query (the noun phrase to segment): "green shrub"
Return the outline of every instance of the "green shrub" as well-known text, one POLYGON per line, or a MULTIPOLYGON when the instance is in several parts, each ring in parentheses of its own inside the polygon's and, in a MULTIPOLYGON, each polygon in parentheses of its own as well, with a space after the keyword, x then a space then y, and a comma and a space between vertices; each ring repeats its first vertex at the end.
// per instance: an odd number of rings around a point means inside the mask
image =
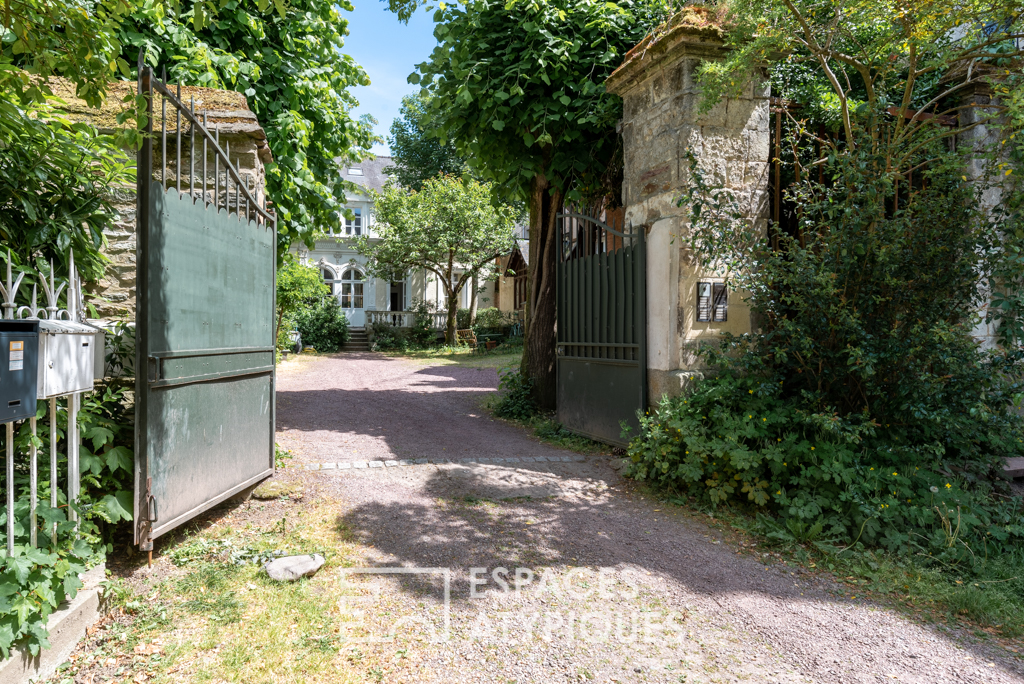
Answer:
POLYGON ((495 415, 502 418, 517 420, 524 420, 528 419, 537 413, 538 408, 532 397, 532 380, 522 375, 518 369, 509 369, 500 373, 500 381, 499 386, 502 393, 494 408, 495 415))
POLYGON ((311 346, 321 353, 336 353, 349 338, 349 324, 335 297, 325 297, 297 309, 290 320, 301 335, 304 346, 311 346))
POLYGON ((373 337, 372 347, 374 351, 405 351, 410 348, 408 336, 407 332, 386 323, 375 323, 372 325, 373 337))
MULTIPOLYGON (((1001 494, 1001 459, 1024 453, 1024 420, 1011 408, 1024 387, 1019 380, 1021 352, 983 352, 971 337, 984 279, 998 253, 1000 228, 981 210, 971 188, 960 182, 959 162, 937 152, 912 197, 894 208, 891 181, 873 172, 880 162, 867 153, 832 158, 823 168, 824 183, 807 181, 793 191, 802 211, 802 236, 779 235, 780 250, 762 251, 756 242, 749 254, 733 254, 761 330, 699 351, 710 376, 682 398, 665 401, 652 416, 642 416, 640 432, 629 446, 634 475, 685 492, 713 505, 736 500, 777 514, 790 534, 879 545, 898 552, 918 551, 954 561, 1006 550, 1024 541, 1024 506, 1001 494)), ((705 233, 705 244, 724 244, 705 233)))
POLYGON ((415 314, 412 327, 409 332, 408 339, 414 348, 426 348, 436 343, 437 339, 437 334, 433 327, 433 318, 431 314, 436 310, 436 306, 432 303, 420 300, 414 300, 411 309, 415 314))
POLYGON ((515 322, 515 315, 510 312, 504 312, 494 307, 478 309, 476 322, 473 326, 469 326, 469 308, 458 308, 457 317, 457 328, 462 329, 473 328, 477 333, 490 334, 506 334, 515 322))

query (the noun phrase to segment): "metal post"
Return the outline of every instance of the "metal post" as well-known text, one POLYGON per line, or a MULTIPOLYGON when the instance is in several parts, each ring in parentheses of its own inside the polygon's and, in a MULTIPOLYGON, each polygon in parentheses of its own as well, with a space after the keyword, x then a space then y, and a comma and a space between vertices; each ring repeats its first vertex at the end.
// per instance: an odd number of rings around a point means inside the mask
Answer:
POLYGON ((179 194, 181 193, 181 115, 180 108, 181 88, 180 79, 177 88, 177 96, 178 102, 175 107, 176 119, 176 166, 175 170, 176 182, 176 188, 179 194))
POLYGON ((77 421, 79 394, 75 393, 68 397, 68 425, 67 434, 68 480, 68 520, 76 523, 77 528, 78 515, 73 506, 77 504, 80 489, 79 444, 79 436, 77 421))
POLYGON ((220 157, 219 152, 219 123, 215 125, 215 141, 217 149, 214 155, 215 160, 214 173, 214 202, 215 210, 219 210, 219 161, 220 157))
MULTIPOLYGON (((57 399, 54 397, 49 400, 50 456, 50 501, 51 509, 56 509, 58 505, 57 491, 59 487, 58 476, 57 453, 57 399)), ((55 522, 50 530, 52 546, 56 546, 57 540, 57 525, 55 522)))
POLYGON ((162 127, 161 142, 161 180, 162 190, 166 193, 166 169, 167 171, 166 150, 167 135, 166 132, 166 99, 161 93, 162 108, 161 129, 162 127))
POLYGON ((13 556, 14 537, 14 424, 11 422, 6 424, 6 458, 7 500, 6 504, 7 524, 7 553, 8 557, 13 556))
POLYGON ((37 547, 37 499, 38 477, 38 458, 37 447, 35 443, 37 432, 37 418, 33 415, 30 419, 31 436, 30 451, 30 543, 33 548, 37 547))
POLYGON ((225 157, 225 208, 227 213, 230 213, 230 201, 231 197, 230 190, 230 142, 226 140, 225 157))
MULTIPOLYGON (((241 184, 236 181, 235 202, 236 213, 238 216, 239 220, 241 220, 241 184)), ((236 171, 239 167, 240 159, 236 159, 236 171)))
MULTIPOLYGON (((207 139, 204 133, 203 138, 203 195, 204 209, 208 203, 206 200, 207 172, 207 139)), ((203 119, 203 127, 206 131, 207 117, 207 112, 204 110, 203 119)))
MULTIPOLYGON (((195 145, 195 136, 196 132, 194 122, 190 126, 190 163, 189 190, 194 202, 194 167, 195 145)), ((194 105, 194 94, 191 99, 190 111, 194 119, 195 114, 194 105)))

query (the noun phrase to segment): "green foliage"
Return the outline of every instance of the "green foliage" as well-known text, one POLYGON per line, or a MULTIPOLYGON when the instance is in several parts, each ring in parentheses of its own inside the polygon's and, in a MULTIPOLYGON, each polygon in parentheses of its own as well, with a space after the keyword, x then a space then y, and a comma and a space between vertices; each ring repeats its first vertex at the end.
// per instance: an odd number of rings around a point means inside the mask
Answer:
POLYGON ((435 311, 435 304, 423 300, 414 300, 410 309, 414 312, 413 324, 409 334, 410 341, 421 349, 433 344, 437 341, 436 332, 433 327, 433 318, 431 314, 435 311))
POLYGON ((336 353, 349 338, 349 324, 335 297, 329 296, 307 304, 295 312, 291 320, 301 336, 304 346, 311 346, 321 353, 336 353))
POLYGON ((348 22, 338 9, 352 10, 350 2, 334 3, 327 0, 298 0, 269 7, 265 0, 230 0, 221 3, 215 16, 197 16, 198 3, 182 2, 178 6, 152 2, 134 11, 129 24, 121 31, 125 59, 134 65, 139 47, 145 48, 147 64, 167 67, 169 81, 193 85, 231 89, 243 93, 266 131, 274 162, 267 169, 268 194, 273 200, 279 216, 279 251, 284 253, 292 241, 299 240, 311 247, 315 232, 339 228, 345 201, 345 185, 336 160, 341 157, 358 157, 374 142, 369 120, 353 120, 350 112, 357 104, 348 89, 370 83, 364 71, 342 51, 348 22))
POLYGON ((420 300, 414 300, 410 310, 414 312, 413 325, 408 329, 401 329, 386 323, 374 323, 372 327, 374 336, 373 341, 373 350, 378 351, 396 351, 401 352, 426 349, 435 345, 437 341, 437 334, 433 327, 433 313, 436 306, 431 302, 420 300))
MULTIPOLYGON (((291 260, 278 270, 276 288, 276 301, 278 320, 278 331, 279 335, 288 333, 283 328, 282 323, 285 317, 293 316, 303 306, 320 299, 330 294, 330 288, 324 281, 319 269, 313 266, 304 265, 295 260, 291 260)), ((288 347, 290 341, 286 337, 284 346, 288 347)))
POLYGON ((423 93, 403 97, 399 118, 395 119, 390 128, 390 135, 387 140, 395 164, 386 170, 399 185, 417 191, 421 190, 425 180, 446 175, 461 175, 466 165, 465 161, 458 153, 453 142, 449 141, 445 145, 429 133, 428 100, 423 93))
POLYGON ((72 122, 60 116, 51 103, 31 103, 24 108, 0 98, 0 241, 4 246, 2 258, 6 261, 7 247, 12 250, 16 265, 48 273, 50 259, 66 274, 69 248, 74 250, 76 264, 85 280, 97 280, 103 276, 106 259, 100 252, 103 241, 103 229, 111 224, 117 216, 111 201, 110 188, 133 180, 133 170, 128 168, 128 159, 110 137, 100 135, 91 126, 72 122))
POLYGON ((472 327, 478 334, 507 334, 517 320, 514 312, 504 312, 494 307, 490 307, 477 310, 477 317, 475 325, 470 326, 469 322, 470 314, 470 308, 459 308, 457 314, 457 326, 460 330, 472 327))
POLYGON ((52 76, 66 77, 76 88, 77 95, 94 107, 105 97, 108 80, 119 74, 128 76, 128 63, 118 57, 122 47, 116 34, 125 14, 137 6, 135 1, 103 0, 96 2, 73 1, 54 3, 37 0, 21 0, 4 3, 4 20, 0 26, 0 90, 23 103, 44 101, 52 92, 45 79, 52 76))
MULTIPOLYGON (((737 237, 716 248, 705 234, 690 241, 695 253, 709 260, 736 264, 733 282, 743 286, 762 328, 755 334, 725 338, 721 349, 706 347, 699 353, 712 375, 681 398, 664 402, 654 416, 645 416, 630 449, 636 476, 676 487, 715 505, 739 500, 782 516, 785 533, 801 540, 857 540, 901 552, 916 550, 952 561, 1009 549, 1024 537, 1024 507, 999 496, 1002 458, 1024 453, 1022 417, 1009 409, 1020 392, 1020 352, 983 352, 970 336, 984 281, 997 257, 1001 226, 983 211, 971 186, 961 181, 958 159, 935 148, 927 150, 932 163, 919 171, 926 181, 894 208, 892 179, 877 172, 882 158, 859 147, 829 159, 823 168, 823 181, 807 180, 790 190, 802 207, 801 235, 779 236, 780 248, 774 252, 737 237)), ((694 206, 717 207, 717 200, 704 196, 699 202, 687 197, 700 234, 728 224, 719 212, 694 211, 694 206)))
POLYGON ((537 414, 538 408, 532 397, 532 381, 517 369, 507 369, 500 373, 499 387, 502 393, 494 408, 495 415, 502 418, 517 420, 526 420, 537 414))
MULTIPOLYGON (((6 657, 12 644, 24 643, 34 655, 49 646, 45 626, 47 618, 65 598, 72 598, 82 585, 79 576, 94 559, 108 548, 105 544, 112 534, 112 524, 132 518, 132 486, 134 475, 132 405, 126 401, 124 389, 108 386, 83 396, 79 417, 79 428, 83 442, 81 446, 81 497, 75 507, 80 517, 77 533, 75 524, 67 519, 68 502, 61 484, 67 482, 67 460, 65 454, 58 454, 57 491, 58 508, 50 508, 50 485, 53 479, 47 458, 40 458, 38 501, 39 549, 29 546, 29 475, 26 461, 18 458, 15 473, 15 551, 10 557, 0 550, 0 654, 6 657), (54 525, 57 530, 56 545, 51 540, 50 531, 54 525)), ((27 454, 32 436, 27 421, 16 431, 15 450, 27 454)), ((49 453, 49 437, 46 423, 42 423, 35 445, 41 455, 49 453)), ((66 426, 66 406, 63 401, 58 410, 57 423, 66 426)), ((45 420, 48 409, 47 402, 39 402, 38 417, 45 420)), ((0 514, 0 528, 6 531, 6 511, 0 514)), ((0 534, 0 549, 5 546, 6 534, 0 534)), ((6 477, 1 477, 0 484, 6 488, 6 477)), ((63 430, 58 429, 58 437, 63 441, 63 430)))
POLYGON ((384 279, 415 269, 427 269, 437 277, 445 292, 448 314, 447 338, 450 344, 454 339, 459 294, 475 273, 488 268, 496 258, 511 251, 514 244, 514 209, 508 205, 492 205, 490 187, 476 181, 447 176, 426 180, 420 192, 409 191, 390 184, 374 196, 377 219, 374 239, 364 236, 357 239, 356 248, 367 260, 368 272, 384 279), (464 269, 461 275, 455 271, 457 267, 464 269))
POLYGON ((430 120, 444 145, 451 140, 480 177, 495 181, 498 189, 508 198, 526 198, 531 181, 538 173, 566 193, 571 178, 578 184, 597 183, 618 145, 613 127, 621 115, 621 100, 604 92, 604 82, 630 49, 642 38, 646 29, 635 20, 632 2, 611 3, 600 0, 472 0, 466 3, 443 5, 435 12, 437 48, 408 80, 421 84, 430 94, 430 120))
MULTIPOLYGON (((952 563, 1015 548, 1024 538, 1024 506, 991 495, 991 486, 978 480, 978 465, 986 471, 999 465, 998 455, 987 453, 970 462, 939 441, 921 443, 899 438, 903 430, 884 429, 865 416, 810 412, 798 396, 789 395, 749 352, 738 352, 749 366, 741 371, 734 362, 710 348, 703 353, 717 375, 701 382, 684 397, 663 401, 655 414, 641 417, 640 433, 629 446, 633 475, 685 493, 713 505, 731 502, 773 512, 781 518, 781 526, 768 530, 776 540, 821 541, 880 545, 895 552, 917 551, 952 563)), ((1016 450, 1003 442, 1017 433, 1019 421, 991 415, 986 419, 964 417, 948 431, 951 438, 956 428, 970 429, 978 447, 1016 450)))
MULTIPOLYGON (((737 94, 762 64, 771 64, 772 94, 801 103, 801 117, 840 132, 844 145, 878 149, 879 142, 887 160, 886 173, 902 174, 915 166, 916 143, 947 138, 981 125, 1003 125, 999 118, 1014 113, 1010 100, 1018 100, 1022 75, 1013 66, 1023 53, 1016 43, 1023 35, 1020 0, 967 1, 954 7, 934 2, 917 3, 908 8, 882 3, 849 4, 838 0, 796 0, 781 2, 738 0, 729 3, 723 25, 729 25, 726 60, 703 62, 700 76, 705 110, 714 106, 723 95, 737 94), (972 107, 964 98, 981 86, 995 95, 985 109, 944 128, 930 117, 917 116, 917 112, 954 116, 972 107), (887 132, 871 139, 858 135, 858 128, 887 132)), ((816 133, 816 124, 805 133, 816 133)))

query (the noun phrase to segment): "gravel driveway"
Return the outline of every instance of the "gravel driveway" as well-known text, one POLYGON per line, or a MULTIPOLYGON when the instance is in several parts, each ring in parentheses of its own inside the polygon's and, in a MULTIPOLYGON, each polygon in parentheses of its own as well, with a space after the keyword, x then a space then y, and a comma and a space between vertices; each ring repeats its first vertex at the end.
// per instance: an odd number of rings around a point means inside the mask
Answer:
POLYGON ((278 442, 294 452, 294 465, 432 459, 443 463, 300 473, 316 495, 333 497, 345 506, 342 521, 366 549, 355 565, 370 568, 434 568, 434 573, 359 575, 352 579, 353 602, 373 603, 352 625, 352 638, 394 633, 395 640, 366 647, 395 653, 394 681, 523 682, 1024 682, 1024 665, 993 646, 938 627, 919 625, 883 606, 839 595, 845 588, 732 545, 713 530, 641 494, 611 468, 608 456, 579 457, 536 441, 523 430, 491 419, 479 404, 498 384, 494 369, 429 365, 372 354, 354 354, 289 361, 278 375, 278 442), (450 619, 445 623, 443 571, 447 570, 450 619), (515 459, 480 463, 481 459, 515 459))

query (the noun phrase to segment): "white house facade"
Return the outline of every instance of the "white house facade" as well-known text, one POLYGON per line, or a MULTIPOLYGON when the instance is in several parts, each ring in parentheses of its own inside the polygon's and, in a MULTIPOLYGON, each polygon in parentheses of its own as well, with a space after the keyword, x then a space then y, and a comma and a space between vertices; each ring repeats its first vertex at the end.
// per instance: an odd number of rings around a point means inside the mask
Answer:
MULTIPOLYGON (((397 312, 408 312, 416 301, 425 301, 444 311, 446 305, 444 288, 433 273, 420 269, 407 273, 402 280, 390 281, 370 276, 365 265, 366 259, 355 251, 355 237, 366 236, 373 241, 375 220, 372 191, 380 191, 388 181, 386 170, 393 160, 388 156, 377 156, 363 161, 342 163, 341 170, 344 178, 360 187, 362 192, 349 192, 347 207, 353 214, 338 231, 317 240, 312 251, 302 245, 292 248, 302 263, 317 266, 353 328, 364 328, 375 316, 383 320, 384 316, 372 312, 394 312, 396 316, 387 317, 400 326, 408 325, 408 320, 397 316, 397 312)), ((511 292, 512 277, 508 277, 506 302, 499 299, 504 278, 480 283, 477 299, 478 308, 498 306, 504 310, 511 310, 515 304, 511 292)), ((467 283, 460 294, 460 307, 469 308, 472 290, 467 283)), ((438 316, 440 330, 443 318, 438 316)))

